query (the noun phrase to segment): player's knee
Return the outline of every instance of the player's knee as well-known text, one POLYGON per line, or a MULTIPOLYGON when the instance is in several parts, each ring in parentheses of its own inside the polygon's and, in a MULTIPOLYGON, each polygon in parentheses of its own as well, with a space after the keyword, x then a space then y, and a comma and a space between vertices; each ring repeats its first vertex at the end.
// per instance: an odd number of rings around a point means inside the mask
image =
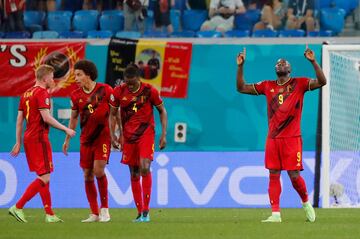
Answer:
POLYGON ((141 176, 145 176, 150 172, 150 168, 146 167, 144 168, 142 168, 141 171, 141 176))

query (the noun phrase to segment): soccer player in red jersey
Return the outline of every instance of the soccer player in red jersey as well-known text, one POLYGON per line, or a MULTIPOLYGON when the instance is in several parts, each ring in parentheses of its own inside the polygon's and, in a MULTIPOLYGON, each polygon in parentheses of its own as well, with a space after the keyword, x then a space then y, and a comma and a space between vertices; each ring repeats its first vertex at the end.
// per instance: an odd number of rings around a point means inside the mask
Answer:
POLYGON ((299 172, 303 170, 302 159, 302 142, 300 125, 304 93, 309 90, 313 90, 321 87, 326 84, 326 79, 322 70, 317 62, 313 51, 307 47, 303 56, 313 65, 316 75, 316 79, 312 79, 304 77, 290 77, 291 68, 289 62, 284 59, 279 59, 275 65, 275 69, 277 76, 276 80, 263 81, 256 84, 246 84, 243 75, 243 66, 245 61, 246 49, 238 55, 237 60, 238 67, 237 74, 237 91, 241 93, 256 95, 262 94, 266 96, 268 112, 268 126, 269 130, 266 142, 265 157, 265 166, 269 171, 269 179, 270 177, 268 192, 272 210, 272 215, 261 222, 281 222, 280 209, 279 204, 281 191, 280 176, 281 170, 286 170, 294 188, 301 198, 307 218, 310 222, 315 222, 315 212, 308 199, 308 195, 305 182, 299 172))
POLYGON ((151 85, 140 81, 140 69, 135 65, 128 65, 124 72, 124 78, 125 82, 114 89, 114 94, 111 98, 111 114, 110 118, 112 145, 119 148, 123 151, 121 162, 129 166, 131 177, 131 186, 135 203, 137 208, 138 214, 134 222, 150 222, 149 208, 152 185, 152 176, 150 170, 150 166, 153 159, 154 149, 155 127, 154 122, 153 105, 158 110, 160 117, 162 132, 160 139, 159 146, 161 150, 165 148, 166 144, 167 113, 158 91, 151 85), (120 133, 119 139, 116 138, 114 130, 116 123, 119 125, 120 133), (119 114, 118 107, 120 107, 120 116, 119 114), (142 179, 140 184, 140 176, 142 179))
MULTIPOLYGON (((111 142, 109 129, 110 95, 112 95, 112 89, 108 84, 94 82, 98 77, 97 69, 94 63, 88 60, 79 60, 74 66, 75 79, 80 88, 71 93, 72 111, 68 128, 75 129, 78 122, 78 117, 80 114, 80 126, 81 130, 80 141, 80 166, 83 170, 85 182, 85 189, 91 212, 88 218, 81 222, 106 222, 110 221, 110 217, 108 207, 108 183, 105 171, 105 167, 108 162, 111 148, 111 142), (99 212, 97 197, 97 191, 94 180, 95 175, 100 196, 101 207, 99 212)), ((70 137, 66 137, 63 146, 63 153, 67 155, 70 137)))
POLYGON ((46 215, 45 222, 53 223, 64 221, 56 216, 53 211, 51 205, 51 197, 49 189, 50 175, 53 170, 52 154, 51 147, 48 135, 49 131, 49 126, 62 130, 70 137, 75 136, 75 131, 59 123, 50 113, 51 104, 48 89, 54 86, 53 75, 54 77, 54 68, 48 65, 40 65, 36 71, 36 82, 34 86, 29 89, 21 96, 18 111, 16 127, 16 142, 11 152, 12 156, 16 157, 20 151, 23 125, 23 121, 26 120, 26 129, 24 135, 24 147, 28 165, 31 172, 36 172, 37 178, 29 185, 19 201, 9 209, 9 214, 13 216, 20 222, 27 222, 23 210, 24 205, 38 193, 40 194, 44 207, 46 215))

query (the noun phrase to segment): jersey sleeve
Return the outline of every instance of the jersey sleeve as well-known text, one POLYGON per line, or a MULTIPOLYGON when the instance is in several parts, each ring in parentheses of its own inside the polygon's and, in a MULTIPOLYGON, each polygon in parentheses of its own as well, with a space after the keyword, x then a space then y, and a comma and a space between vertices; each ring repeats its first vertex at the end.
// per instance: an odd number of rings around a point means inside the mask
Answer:
POLYGON ((38 109, 49 109, 51 108, 50 101, 50 97, 49 93, 45 90, 43 90, 39 92, 36 97, 37 103, 38 105, 38 109))
POLYGON ((163 102, 162 98, 160 96, 159 92, 156 88, 152 87, 151 86, 151 90, 150 103, 151 101, 152 105, 157 106, 162 104, 163 102))
POLYGON ((297 78, 298 83, 301 88, 303 91, 304 92, 305 92, 310 90, 310 83, 311 79, 310 78, 302 77, 301 78, 297 78))
POLYGON ((75 95, 73 94, 71 94, 70 101, 71 105, 71 109, 74 110, 78 111, 79 109, 78 102, 75 95))
POLYGON ((267 81, 263 81, 259 82, 255 84, 253 84, 253 86, 258 96, 259 95, 265 94, 265 90, 267 85, 267 81))
POLYGON ((119 102, 121 89, 120 86, 116 86, 113 90, 110 96, 110 100, 109 103, 112 107, 117 107, 115 108, 119 107, 120 101, 119 102))
POLYGON ((24 111, 23 104, 23 97, 21 97, 19 102, 18 111, 24 111))

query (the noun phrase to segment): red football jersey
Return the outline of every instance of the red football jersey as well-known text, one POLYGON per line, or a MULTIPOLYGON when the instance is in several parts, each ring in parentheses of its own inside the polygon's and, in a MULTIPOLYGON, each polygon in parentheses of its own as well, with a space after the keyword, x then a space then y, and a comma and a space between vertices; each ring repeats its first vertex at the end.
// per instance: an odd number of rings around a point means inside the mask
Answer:
POLYGON ((26 91, 21 97, 18 110, 23 111, 23 115, 26 120, 26 129, 24 135, 24 141, 41 142, 48 139, 49 125, 44 122, 40 113, 40 110, 45 109, 50 109, 51 107, 50 100, 50 96, 46 89, 42 88, 38 86, 34 86, 26 91))
POLYGON ((111 102, 112 106, 116 107, 120 107, 123 130, 124 138, 128 143, 133 143, 137 142, 139 138, 143 135, 148 134, 155 134, 155 130, 153 110, 153 106, 157 106, 162 104, 163 102, 157 89, 149 84, 145 83, 141 83, 140 88, 137 92, 134 93, 130 92, 125 84, 118 86, 114 89, 114 97, 111 102))
POLYGON ((95 88, 89 93, 84 92, 83 88, 80 88, 72 92, 71 97, 72 106, 72 110, 77 110, 80 115, 80 125, 81 129, 80 142, 83 143, 91 143, 95 141, 99 136, 103 137, 110 138, 109 123, 108 121, 109 117, 109 107, 110 96, 113 90, 109 85, 102 83, 96 83, 95 88))
POLYGON ((253 85, 258 94, 264 94, 267 100, 268 116, 268 124, 269 130, 268 137, 275 138, 279 138, 299 136, 301 135, 300 125, 304 94, 309 88, 310 78, 290 78, 289 81, 282 85, 280 85, 275 81, 263 81, 253 85))

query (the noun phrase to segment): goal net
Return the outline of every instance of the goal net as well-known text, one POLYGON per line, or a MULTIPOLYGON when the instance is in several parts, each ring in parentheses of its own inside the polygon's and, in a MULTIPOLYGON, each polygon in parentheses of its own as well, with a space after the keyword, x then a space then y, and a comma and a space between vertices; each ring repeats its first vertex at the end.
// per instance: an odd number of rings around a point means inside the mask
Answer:
POLYGON ((322 207, 360 207, 360 45, 323 45, 323 69, 328 82, 322 91, 322 162, 321 181, 322 207))

